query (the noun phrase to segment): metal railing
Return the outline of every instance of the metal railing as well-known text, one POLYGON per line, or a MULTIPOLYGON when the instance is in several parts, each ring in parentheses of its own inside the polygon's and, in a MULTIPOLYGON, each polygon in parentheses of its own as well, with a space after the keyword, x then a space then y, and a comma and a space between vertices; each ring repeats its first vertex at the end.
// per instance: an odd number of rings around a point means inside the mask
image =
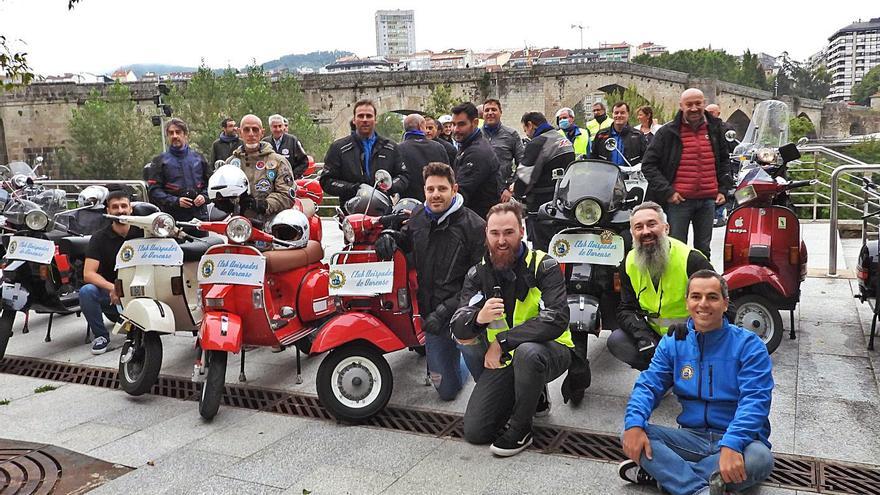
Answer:
MULTIPOLYGON (((860 172, 880 172, 880 164, 863 164, 854 164, 838 166, 831 174, 830 185, 831 193, 830 200, 829 243, 829 251, 828 276, 837 276, 837 238, 839 203, 839 183, 841 175, 845 173, 860 172)), ((871 200, 865 196, 865 204, 860 213, 867 210, 867 205, 871 200)))

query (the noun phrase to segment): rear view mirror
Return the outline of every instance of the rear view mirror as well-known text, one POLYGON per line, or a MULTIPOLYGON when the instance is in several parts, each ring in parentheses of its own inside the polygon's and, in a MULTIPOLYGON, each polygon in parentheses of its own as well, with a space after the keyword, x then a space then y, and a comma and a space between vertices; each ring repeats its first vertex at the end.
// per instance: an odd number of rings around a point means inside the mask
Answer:
POLYGON ((801 137, 797 142, 797 146, 800 147, 805 145, 808 144, 809 140, 807 137, 801 137))
POLYGON ((610 152, 614 151, 617 147, 616 140, 612 138, 606 140, 604 146, 606 150, 610 152))
POLYGON ((736 136, 737 138, 736 131, 732 130, 727 130, 729 131, 726 131, 724 136, 727 142, 732 142, 737 141, 736 136))
POLYGON ((783 163, 788 163, 801 157, 801 152, 797 149, 797 145, 793 143, 790 143, 779 148, 779 154, 783 161, 783 163))
POLYGON ((391 188, 392 184, 392 178, 389 172, 385 170, 381 169, 377 170, 374 176, 376 181, 374 186, 381 191, 386 192, 391 188))

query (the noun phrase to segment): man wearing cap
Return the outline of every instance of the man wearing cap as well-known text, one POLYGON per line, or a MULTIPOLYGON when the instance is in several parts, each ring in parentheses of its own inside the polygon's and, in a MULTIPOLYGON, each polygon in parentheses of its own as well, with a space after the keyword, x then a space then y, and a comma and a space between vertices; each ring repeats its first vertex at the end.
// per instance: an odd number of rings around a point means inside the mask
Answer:
POLYGON ((438 121, 442 127, 440 134, 440 138, 448 142, 454 146, 458 149, 457 144, 453 138, 453 132, 454 128, 453 119, 451 115, 446 114, 439 117, 438 121))
POLYGON ((448 157, 448 164, 453 165, 457 154, 457 150, 454 145, 441 137, 443 127, 436 118, 429 116, 425 116, 425 134, 427 138, 440 144, 444 147, 448 157))
POLYGON ((575 113, 571 108, 563 107, 556 112, 556 123, 559 129, 559 133, 565 136, 572 144, 577 158, 586 157, 589 151, 591 134, 589 130, 579 128, 575 123, 575 113))

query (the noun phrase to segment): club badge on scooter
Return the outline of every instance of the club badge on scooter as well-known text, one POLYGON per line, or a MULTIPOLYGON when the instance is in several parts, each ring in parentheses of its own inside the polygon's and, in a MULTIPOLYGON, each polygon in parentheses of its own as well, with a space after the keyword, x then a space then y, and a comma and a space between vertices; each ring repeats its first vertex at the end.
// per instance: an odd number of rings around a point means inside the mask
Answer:
POLYGON ((339 270, 334 270, 329 273, 329 287, 332 289, 338 289, 344 286, 346 281, 346 277, 344 273, 339 270))
POLYGON ((611 244, 613 243, 615 234, 612 231, 608 230, 604 230, 600 235, 600 242, 603 244, 611 244))
POLYGON ((200 267, 201 274, 203 278, 210 278, 213 273, 215 269, 215 265, 213 261, 209 259, 203 262, 201 268, 200 267))
POLYGON ((134 248, 130 245, 124 245, 120 251, 120 258, 123 262, 127 263, 127 262, 131 261, 134 255, 134 248))
POLYGON ((7 250, 7 251, 9 255, 15 254, 15 253, 17 249, 17 241, 11 241, 7 250))
POLYGON ((553 254, 557 257, 565 257, 571 250, 570 244, 567 240, 563 239, 559 239, 552 245, 552 250, 553 254))
POLYGON ((681 370, 680 374, 682 379, 686 380, 690 380, 694 375, 694 369, 693 367, 689 365, 685 365, 681 370))

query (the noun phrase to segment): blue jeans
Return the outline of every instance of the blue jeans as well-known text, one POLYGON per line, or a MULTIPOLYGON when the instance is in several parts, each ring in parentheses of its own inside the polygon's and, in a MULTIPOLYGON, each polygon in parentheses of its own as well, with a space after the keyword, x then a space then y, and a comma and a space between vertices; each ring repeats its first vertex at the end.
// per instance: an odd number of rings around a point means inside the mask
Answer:
POLYGON ((445 401, 454 400, 468 378, 468 370, 462 363, 462 356, 454 339, 447 335, 436 335, 425 332, 425 341, 427 365, 431 380, 441 399, 445 401))
POLYGON ((95 337, 106 337, 109 341, 109 332, 104 323, 104 313, 111 314, 118 314, 115 306, 110 303, 109 292, 92 284, 86 284, 79 289, 79 299, 82 312, 88 323, 90 330, 95 337))
POLYGON ((689 199, 678 204, 667 203, 665 210, 670 228, 670 235, 678 240, 688 243, 688 226, 693 222, 694 237, 694 248, 700 251, 709 259, 715 208, 714 199, 689 199))
MULTIPOLYGON (((711 475, 719 469, 720 449, 718 443, 724 435, 704 430, 667 427, 648 424, 645 430, 650 441, 653 459, 649 460, 643 454, 640 460, 640 466, 659 482, 663 489, 675 495, 708 494, 708 481, 711 475)), ((745 448, 743 454, 747 479, 743 483, 727 485, 726 490, 738 492, 745 490, 765 480, 771 473, 774 462, 772 452, 762 442, 755 440, 745 448)))

